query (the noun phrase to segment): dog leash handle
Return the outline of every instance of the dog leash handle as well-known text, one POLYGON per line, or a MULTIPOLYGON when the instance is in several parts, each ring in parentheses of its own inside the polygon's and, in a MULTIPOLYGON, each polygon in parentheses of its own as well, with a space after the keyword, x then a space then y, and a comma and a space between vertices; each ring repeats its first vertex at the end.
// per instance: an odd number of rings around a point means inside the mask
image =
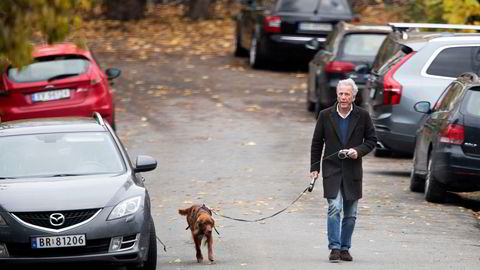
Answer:
POLYGON ((308 188, 308 191, 311 192, 313 191, 315 184, 316 181, 318 177, 314 177, 314 179, 313 177, 308 188))

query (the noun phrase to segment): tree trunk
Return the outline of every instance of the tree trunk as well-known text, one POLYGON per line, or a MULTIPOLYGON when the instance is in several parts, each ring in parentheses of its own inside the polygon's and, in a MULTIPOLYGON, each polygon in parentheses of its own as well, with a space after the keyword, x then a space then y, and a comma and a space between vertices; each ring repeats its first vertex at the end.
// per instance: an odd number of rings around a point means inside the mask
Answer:
POLYGON ((190 0, 188 6, 187 17, 188 17, 193 20, 209 19, 212 17, 213 13, 213 9, 215 0, 190 0))
POLYGON ((145 17, 146 8, 147 4, 147 0, 124 0, 120 1, 116 0, 104 0, 105 13, 108 19, 127 21, 130 20, 137 20, 145 17))

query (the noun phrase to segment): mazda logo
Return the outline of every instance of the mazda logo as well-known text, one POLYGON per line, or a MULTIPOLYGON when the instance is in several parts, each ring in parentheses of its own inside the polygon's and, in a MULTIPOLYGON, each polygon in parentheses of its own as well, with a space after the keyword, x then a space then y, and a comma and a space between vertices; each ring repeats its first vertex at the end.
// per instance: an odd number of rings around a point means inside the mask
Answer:
POLYGON ((49 219, 52 226, 56 226, 57 227, 63 225, 65 221, 65 218, 63 214, 59 213, 54 213, 52 214, 51 214, 49 219))

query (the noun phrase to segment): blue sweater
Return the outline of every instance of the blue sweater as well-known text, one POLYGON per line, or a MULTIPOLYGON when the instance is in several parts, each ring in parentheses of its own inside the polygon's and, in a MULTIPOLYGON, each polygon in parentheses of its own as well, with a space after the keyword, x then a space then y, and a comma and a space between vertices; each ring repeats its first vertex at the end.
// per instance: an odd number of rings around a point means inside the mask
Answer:
POLYGON ((336 115, 336 120, 340 130, 340 136, 341 142, 343 145, 347 145, 348 127, 351 117, 351 113, 349 114, 347 118, 343 119, 337 112, 336 115))

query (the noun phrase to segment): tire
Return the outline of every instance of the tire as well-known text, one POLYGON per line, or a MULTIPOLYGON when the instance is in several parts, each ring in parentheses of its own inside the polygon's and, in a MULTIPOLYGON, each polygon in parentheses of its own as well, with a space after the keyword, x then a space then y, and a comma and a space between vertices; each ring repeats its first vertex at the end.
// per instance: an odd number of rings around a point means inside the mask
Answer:
POLYGON ((308 97, 307 95, 306 108, 308 112, 314 112, 316 104, 315 103, 310 101, 308 98, 308 97))
POLYGON ((126 268, 129 270, 154 270, 156 269, 157 261, 157 247, 155 226, 152 218, 151 217, 150 224, 150 228, 149 247, 147 256, 147 260, 145 261, 144 262, 142 266, 133 266, 126 268))
POLYGON ((425 180, 418 175, 415 171, 414 165, 411 170, 410 179, 410 191, 415 192, 424 192, 425 188, 425 180))
POLYGON ((320 113, 323 109, 323 108, 320 103, 320 102, 317 101, 314 106, 314 115, 315 119, 318 119, 320 113))
POLYGON ((427 175, 425 181, 425 197, 426 201, 435 203, 439 203, 443 202, 445 193, 445 190, 443 189, 435 178, 432 171, 432 162, 433 164, 432 158, 429 158, 428 162, 427 175))
POLYGON ((249 54, 249 63, 252 68, 257 69, 264 67, 265 61, 264 59, 265 57, 261 51, 260 46, 261 45, 255 34, 253 34, 249 54))
POLYGON ((248 50, 242 47, 241 42, 241 38, 240 33, 238 25, 236 28, 235 39, 235 43, 234 41, 235 46, 234 55, 238 57, 244 57, 248 56, 248 50))

